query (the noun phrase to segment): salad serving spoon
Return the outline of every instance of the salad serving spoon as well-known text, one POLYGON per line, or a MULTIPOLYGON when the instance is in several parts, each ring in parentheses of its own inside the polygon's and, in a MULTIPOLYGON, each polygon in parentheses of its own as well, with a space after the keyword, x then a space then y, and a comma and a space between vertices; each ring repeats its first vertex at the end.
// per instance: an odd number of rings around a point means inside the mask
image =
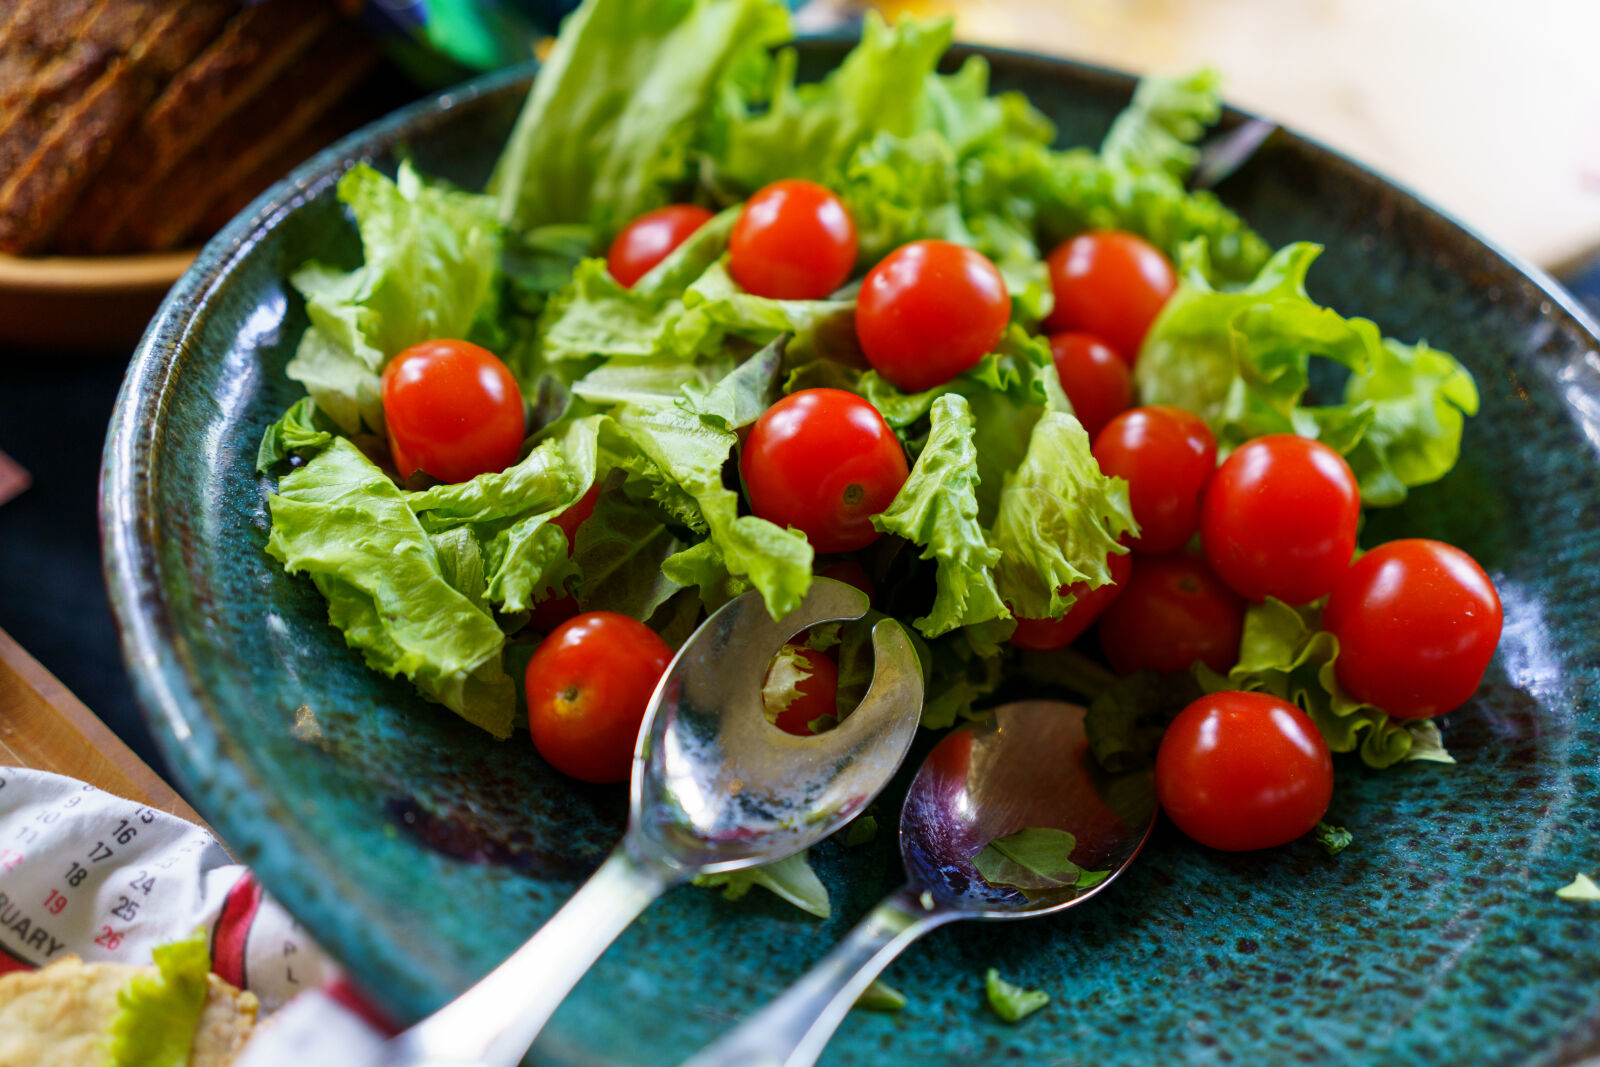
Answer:
POLYGON ((856 999, 900 952, 925 933, 956 919, 1021 919, 1061 912, 1103 891, 1141 850, 1153 827, 1157 807, 1153 782, 1146 771, 1111 776, 1094 764, 1083 728, 1084 708, 1055 701, 1028 701, 999 706, 988 721, 954 731, 933 747, 911 784, 901 813, 899 843, 909 882, 883 900, 832 951, 789 990, 687 1062, 685 1067, 810 1067, 856 999), (1077 837, 1071 860, 1082 869, 1107 871, 1105 878, 1086 888, 1068 886, 1026 896, 1020 889, 985 881, 972 860, 991 841, 1032 827, 1065 830, 1077 837))
POLYGON ((922 672, 908 637, 894 620, 880 620, 872 630, 874 668, 870 687, 857 708, 830 731, 811 737, 790 736, 767 722, 760 692, 771 660, 787 640, 813 624, 861 618, 870 606, 866 594, 841 582, 816 577, 801 604, 780 622, 772 621, 758 593, 745 593, 713 613, 672 659, 648 705, 632 767, 630 821, 624 838, 585 884, 535 935, 492 972, 439 1011, 388 1042, 373 1063, 388 1067, 511 1067, 518 1062, 560 1003, 614 938, 662 892, 701 873, 734 871, 782 859, 824 839, 864 809, 888 783, 903 760, 919 722, 923 693, 922 672))

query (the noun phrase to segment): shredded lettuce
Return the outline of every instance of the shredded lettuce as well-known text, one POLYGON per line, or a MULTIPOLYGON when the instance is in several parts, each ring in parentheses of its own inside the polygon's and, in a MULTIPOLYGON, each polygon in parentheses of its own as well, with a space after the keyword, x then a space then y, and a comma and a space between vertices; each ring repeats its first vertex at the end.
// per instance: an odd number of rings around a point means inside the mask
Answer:
POLYGON ((986 974, 985 984, 987 1001, 996 1014, 1007 1023, 1015 1023, 1047 1005, 1051 999, 1048 994, 1038 990, 1029 990, 1011 983, 1001 978, 996 968, 990 968, 986 974))
POLYGON ((1329 856, 1337 855, 1350 845, 1353 840, 1353 836, 1346 828, 1330 824, 1324 821, 1319 821, 1313 830, 1312 835, 1314 839, 1326 851, 1329 856))
POLYGON ((831 906, 827 890, 810 866, 807 851, 803 850, 794 855, 770 864, 731 872, 699 875, 692 880, 694 885, 711 888, 722 887, 725 899, 737 900, 743 897, 752 886, 761 886, 809 914, 825 919, 831 915, 831 906))
POLYGON ((1100 156, 1108 166, 1133 173, 1165 173, 1180 181, 1188 177, 1200 156, 1195 144, 1220 115, 1219 74, 1208 68, 1187 75, 1174 77, 1152 76, 1140 81, 1130 104, 1116 119, 1101 146, 1100 156))
POLYGON ((902 992, 880 979, 875 979, 857 999, 854 1006, 863 1010, 892 1013, 902 1010, 907 1005, 907 998, 902 992))
POLYGON ((1555 890, 1555 895, 1563 900, 1580 901, 1600 901, 1600 886, 1588 875, 1580 872, 1575 877, 1573 881, 1567 885, 1555 890))
POLYGON ((138 973, 117 994, 118 1012, 110 1024, 109 1045, 104 1067, 186 1067, 207 997, 207 977, 211 965, 206 935, 202 929, 189 939, 157 947, 152 954, 157 974, 138 973))

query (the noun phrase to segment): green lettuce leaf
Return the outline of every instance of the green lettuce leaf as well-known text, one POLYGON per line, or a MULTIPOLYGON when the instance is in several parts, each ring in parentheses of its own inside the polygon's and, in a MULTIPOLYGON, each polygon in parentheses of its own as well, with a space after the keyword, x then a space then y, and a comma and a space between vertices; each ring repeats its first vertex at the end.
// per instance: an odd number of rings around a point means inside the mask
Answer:
POLYGON ((268 501, 273 523, 266 550, 291 573, 308 573, 329 601, 330 621, 343 632, 347 643, 361 651, 369 667, 387 675, 406 674, 423 693, 498 737, 510 737, 515 709, 514 687, 499 665, 505 638, 492 616, 480 607, 483 594, 465 595, 448 580, 433 542, 402 493, 384 473, 346 439, 338 438, 304 466, 286 474, 268 501))
MULTIPOLYGON (((1345 454, 1359 482, 1364 502, 1373 505, 1399 504, 1406 497, 1408 488, 1435 482, 1453 468, 1458 459, 1465 418, 1477 414, 1480 396, 1472 376, 1450 355, 1425 345, 1408 346, 1386 338, 1368 374, 1352 376, 1347 383, 1344 409, 1331 409, 1346 416, 1367 419, 1364 435, 1345 454)), ((1312 412, 1321 422, 1328 417, 1320 410, 1312 412)))
POLYGON ((490 188, 497 193, 499 216, 512 227, 525 230, 551 223, 591 224, 602 241, 635 216, 668 202, 674 189, 691 177, 691 147, 704 136, 713 107, 736 86, 757 77, 770 65, 766 49, 790 37, 787 9, 776 0, 665 0, 644 4, 620 0, 586 0, 568 18, 525 103, 494 174, 490 188))
POLYGON ((1225 677, 1197 666, 1196 676, 1207 693, 1228 689, 1259 690, 1295 703, 1309 714, 1333 752, 1358 751, 1364 763, 1379 769, 1408 759, 1454 763, 1444 748, 1436 723, 1431 720, 1396 720, 1377 708, 1356 701, 1340 687, 1334 665, 1339 653, 1337 637, 1320 628, 1320 608, 1314 605, 1295 609, 1271 597, 1247 610, 1238 662, 1225 677))
POLYGON ((891 28, 876 13, 867 14, 860 43, 820 82, 796 86, 797 53, 785 48, 766 64, 765 77, 742 94, 724 94, 709 132, 707 153, 718 184, 748 193, 780 178, 804 178, 823 181, 842 167, 856 146, 880 131, 906 136, 931 123, 922 88, 951 41, 951 22, 903 19, 891 28))
POLYGON ((768 721, 774 723, 801 696, 800 685, 814 673, 810 662, 794 644, 784 644, 773 658, 763 682, 762 691, 763 710, 768 721))
POLYGON ((737 433, 714 426, 709 419, 674 405, 649 407, 626 405, 617 411, 617 424, 654 468, 660 481, 668 483, 698 508, 701 529, 710 534, 710 540, 665 560, 662 571, 679 585, 700 585, 704 588, 724 588, 732 581, 744 581, 760 591, 771 615, 779 619, 797 606, 810 585, 813 551, 803 534, 750 515, 739 515, 739 495, 723 483, 723 469, 737 441, 737 433))
POLYGON ((809 914, 825 919, 832 913, 828 892, 809 864, 807 850, 770 864, 731 872, 697 875, 692 881, 694 885, 712 888, 721 886, 725 899, 737 900, 743 897, 752 886, 761 886, 809 914))
POLYGON ((1582 873, 1578 873, 1572 882, 1567 885, 1555 890, 1555 895, 1563 900, 1580 901, 1600 901, 1600 887, 1589 875, 1582 873))
POLYGON ((1179 181, 1185 180, 1200 157, 1196 144, 1221 113, 1220 75, 1209 67, 1180 77, 1153 76, 1142 79, 1129 106, 1116 118, 1101 147, 1100 156, 1109 166, 1131 172, 1164 173, 1179 181))
POLYGON ((339 180, 338 195, 354 214, 364 251, 363 265, 347 273, 316 262, 302 267, 290 280, 304 298, 310 323, 286 371, 289 377, 303 384, 322 412, 347 433, 356 434, 365 426, 376 432, 384 428, 379 376, 388 359, 410 345, 436 338, 467 338, 480 317, 494 318, 497 303, 501 232, 489 198, 426 184, 406 162, 393 182, 366 164, 357 165, 339 180))
POLYGON ((1185 707, 1204 693, 1200 684, 1186 673, 1164 674, 1151 671, 1140 671, 1117 679, 1090 699, 1085 716, 1085 731, 1093 757, 1100 766, 1111 773, 1121 773, 1152 765, 1161 739, 1172 720, 1185 707))
POLYGON ((1347 456, 1369 506, 1399 503, 1410 487, 1437 480, 1456 463, 1465 416, 1477 413, 1478 393, 1469 373, 1448 354, 1424 345, 1408 346, 1381 337, 1376 326, 1363 318, 1345 318, 1309 299, 1305 278, 1321 246, 1301 243, 1284 247, 1242 290, 1215 290, 1206 278, 1204 246, 1190 245, 1182 258, 1183 283, 1151 328, 1134 373, 1143 402, 1187 407, 1209 421, 1223 453, 1256 436, 1286 432, 1319 439, 1347 456), (1344 404, 1319 407, 1303 405, 1311 380, 1311 357, 1325 358, 1349 370, 1344 404))
POLYGON ((608 484, 598 497, 592 516, 577 529, 571 561, 580 577, 574 596, 583 611, 611 611, 647 622, 681 587, 662 573, 663 562, 683 549, 683 542, 662 521, 658 510, 623 486, 608 484))
POLYGON ((1054 828, 1030 827, 991 841, 973 858, 974 868, 990 884, 1015 887, 1030 897, 1066 888, 1089 888, 1105 879, 1109 871, 1089 871, 1074 863, 1070 858, 1077 845, 1075 834, 1054 828))
POLYGON ((313 400, 306 396, 290 407, 281 418, 265 431, 257 453, 256 470, 260 473, 266 472, 291 456, 308 459, 332 442, 334 428, 319 413, 313 400))
POLYGON ((1322 846, 1329 856, 1334 856, 1341 852, 1351 844, 1353 836, 1346 828, 1319 821, 1311 834, 1318 844, 1322 846))
POLYGON ((907 999, 902 992, 880 979, 875 979, 857 999, 854 1006, 863 1010, 892 1013, 902 1010, 907 1005, 907 999))
POLYGON ((1001 1019, 1009 1023, 1015 1023, 1048 1004, 1050 1000, 1049 994, 1036 990, 1028 990, 1001 979, 997 969, 991 968, 986 973, 986 994, 989 1005, 1001 1019))
POLYGON ((1001 553, 994 572, 999 593, 1015 614, 1030 618, 1060 618, 1074 602, 1066 588, 1086 581, 1091 589, 1113 581, 1105 557, 1127 551, 1117 543, 1123 535, 1135 531, 1125 481, 1103 475, 1091 454, 1088 436, 1074 417, 1050 411, 1035 424, 1023 462, 1004 479, 992 541, 1001 553))
POLYGON ((157 974, 138 973, 117 994, 118 1013, 111 1021, 105 1067, 187 1067, 206 999, 210 959, 207 939, 202 929, 190 939, 157 947, 152 953, 157 974))
POLYGON ((872 519, 878 530, 898 535, 923 548, 922 558, 937 561, 936 595, 932 610, 913 624, 927 637, 934 637, 957 628, 1011 617, 999 596, 991 570, 1001 557, 978 521, 976 450, 973 443, 974 421, 967 400, 957 392, 939 397, 932 406, 930 435, 906 482, 886 511, 872 519))

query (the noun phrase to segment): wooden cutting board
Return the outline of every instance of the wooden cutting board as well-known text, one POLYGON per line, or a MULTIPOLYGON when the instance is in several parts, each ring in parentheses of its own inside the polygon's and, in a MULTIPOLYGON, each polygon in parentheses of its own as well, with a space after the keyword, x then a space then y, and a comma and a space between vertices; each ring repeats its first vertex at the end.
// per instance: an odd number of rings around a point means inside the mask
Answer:
POLYGON ((886 9, 955 14, 961 39, 1058 54, 1137 73, 1178 72, 1209 64, 1223 72, 1226 99, 1308 134, 1408 186, 1517 254, 1551 270, 1571 267, 1600 250, 1600 0, 1523 0, 1514 4, 1483 0, 885 0, 886 9))
POLYGON ((0 766, 15 766, 55 772, 87 782, 107 792, 174 814, 209 829, 199 815, 162 779, 103 724, 81 701, 7 634, 0 629, 0 766))

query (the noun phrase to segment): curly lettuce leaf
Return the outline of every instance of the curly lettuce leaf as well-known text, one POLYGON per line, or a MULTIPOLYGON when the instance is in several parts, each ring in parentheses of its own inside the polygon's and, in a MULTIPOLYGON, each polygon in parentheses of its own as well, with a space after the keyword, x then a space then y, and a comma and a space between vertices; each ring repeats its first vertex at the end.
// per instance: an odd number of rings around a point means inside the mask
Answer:
POLYGON ((1066 588, 1083 581, 1092 589, 1113 580, 1106 561, 1108 554, 1125 552, 1118 539, 1136 530, 1124 480, 1104 476, 1091 454, 1088 436, 1074 417, 1049 410, 1034 426, 1026 454, 1017 469, 1006 476, 993 529, 993 542, 1001 554, 994 573, 1000 595, 1016 614, 1030 618, 1060 618, 1074 602, 1066 588))
POLYGON ((1131 172, 1164 173, 1179 181, 1186 179, 1200 157, 1196 143, 1221 114, 1220 77, 1217 71, 1207 68, 1182 76, 1150 76, 1141 80, 1128 107, 1118 115, 1101 146, 1100 157, 1111 167, 1131 172))
POLYGON ((109 1027, 109 1044, 103 1067, 186 1067, 206 1001, 210 957, 206 934, 201 929, 190 939, 157 947, 152 952, 156 974, 136 973, 117 994, 118 1011, 109 1027))
POLYGON ((388 359, 412 344, 435 338, 466 338, 480 317, 493 318, 497 304, 501 232, 489 198, 428 184, 405 162, 393 182, 366 164, 357 165, 339 180, 338 195, 355 216, 364 252, 364 265, 346 273, 319 263, 306 264, 291 277, 292 284, 304 296, 310 324, 286 370, 289 377, 302 383, 323 412, 348 434, 384 427, 379 378, 388 359))
POLYGON ((268 503, 274 524, 265 549, 291 573, 308 573, 329 602, 330 619, 371 668, 389 676, 404 674, 425 694, 498 737, 510 737, 514 718, 515 690, 499 665, 505 637, 491 615, 479 606, 482 596, 464 595, 447 578, 432 540, 395 484, 349 441, 339 437, 305 466, 285 474, 268 503))
POLYGON ((265 431, 257 454, 256 469, 258 473, 264 473, 292 456, 308 459, 331 443, 334 433, 326 418, 321 417, 313 399, 306 396, 290 407, 281 418, 265 431))
POLYGON ((1011 983, 1001 978, 997 969, 991 967, 986 974, 985 984, 987 1001, 996 1014, 1007 1023, 1015 1023, 1047 1005, 1050 1000, 1049 994, 1036 990, 1029 990, 1011 983))
POLYGON ((1320 628, 1320 609, 1312 605, 1297 609, 1271 597, 1247 609, 1238 663, 1224 676, 1197 667, 1196 676, 1207 693, 1227 689, 1259 690, 1295 703, 1308 713, 1333 752, 1357 751, 1364 762, 1379 769, 1404 761, 1455 762, 1445 750, 1437 724, 1431 720, 1396 720, 1377 708, 1355 700, 1339 685, 1334 665, 1340 650, 1336 636, 1320 628))
POLYGON ((933 75, 938 61, 950 44, 952 31, 950 20, 928 21, 904 18, 891 27, 876 13, 867 14, 860 43, 821 82, 796 85, 798 57, 793 49, 780 50, 766 65, 765 77, 743 94, 727 93, 721 100, 708 136, 707 151, 718 184, 750 192, 780 178, 802 178, 823 181, 840 168, 857 145, 880 131, 903 136, 916 132, 930 121, 921 88, 933 75))
POLYGON ((704 136, 714 105, 737 86, 759 76, 770 62, 766 50, 791 36, 787 9, 777 0, 661 0, 643 4, 622 0, 586 0, 568 18, 525 103, 495 171, 490 188, 497 194, 499 217, 512 227, 525 230, 552 223, 591 224, 602 241, 635 216, 668 202, 673 190, 692 175, 692 146, 704 136))
POLYGON ((1212 427, 1223 452, 1263 434, 1291 433, 1318 438, 1347 456, 1368 505, 1398 504, 1410 487, 1437 480, 1456 463, 1465 417, 1478 411, 1478 392, 1468 372, 1448 354, 1424 345, 1408 346, 1383 338, 1370 320, 1345 317, 1312 301, 1305 290, 1306 274, 1322 248, 1308 242, 1282 248, 1250 283, 1239 290, 1217 290, 1207 281, 1205 246, 1189 245, 1181 259, 1183 282, 1149 332, 1134 374, 1145 403, 1172 404, 1199 413, 1212 427), (1313 356, 1330 360, 1349 371, 1344 405, 1305 406, 1313 356))
POLYGON ((991 570, 1001 557, 978 520, 976 449, 973 443, 975 422, 965 397, 951 392, 933 401, 929 438, 904 485, 886 511, 872 519, 878 530, 900 536, 923 548, 922 558, 937 561, 935 601, 929 613, 913 623, 926 637, 935 637, 957 628, 1011 617, 1001 600, 991 570))
POLYGON ((1353 842, 1353 835, 1348 829, 1319 820, 1312 832, 1312 837, 1325 851, 1330 857, 1339 854, 1353 842))
POLYGON ((725 899, 737 900, 743 897, 752 886, 761 886, 802 910, 824 920, 832 915, 828 891, 809 864, 808 851, 804 851, 770 864, 724 873, 696 875, 692 881, 694 885, 711 888, 722 887, 725 899))

